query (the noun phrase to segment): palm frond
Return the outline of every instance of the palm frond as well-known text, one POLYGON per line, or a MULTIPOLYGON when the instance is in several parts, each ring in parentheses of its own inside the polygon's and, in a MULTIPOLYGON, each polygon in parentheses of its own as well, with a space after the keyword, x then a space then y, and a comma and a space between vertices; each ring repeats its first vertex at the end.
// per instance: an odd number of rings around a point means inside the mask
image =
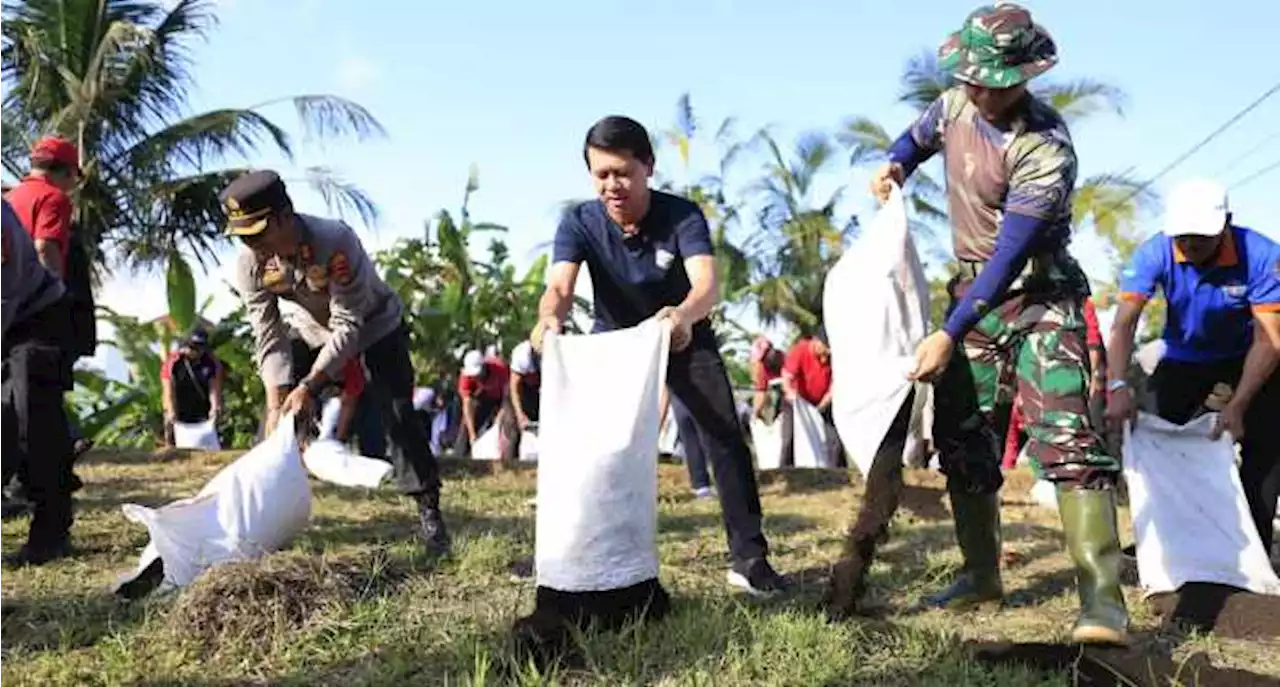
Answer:
POLYGON ((376 228, 380 214, 377 206, 371 198, 359 187, 346 181, 330 169, 322 166, 313 166, 306 169, 306 182, 321 195, 328 208, 344 218, 350 213, 354 213, 363 225, 370 228, 376 228))
POLYGON ((279 103, 289 102, 294 108, 304 131, 304 141, 322 141, 350 137, 362 141, 386 136, 386 131, 378 120, 364 107, 350 100, 336 96, 311 94, 270 100, 247 109, 260 110, 279 103))
POLYGON ((869 163, 882 161, 894 141, 881 125, 866 117, 854 117, 845 122, 836 135, 837 142, 850 151, 849 164, 854 167, 869 163))
POLYGON ((1089 79, 1078 79, 1065 82, 1032 83, 1031 90, 1034 95, 1054 108, 1069 124, 1106 111, 1123 116, 1128 97, 1119 87, 1089 79))
POLYGON ((945 91, 954 85, 954 80, 948 72, 939 69, 936 56, 933 51, 925 50, 908 60, 901 79, 902 84, 897 101, 910 105, 919 112, 923 112, 945 91))

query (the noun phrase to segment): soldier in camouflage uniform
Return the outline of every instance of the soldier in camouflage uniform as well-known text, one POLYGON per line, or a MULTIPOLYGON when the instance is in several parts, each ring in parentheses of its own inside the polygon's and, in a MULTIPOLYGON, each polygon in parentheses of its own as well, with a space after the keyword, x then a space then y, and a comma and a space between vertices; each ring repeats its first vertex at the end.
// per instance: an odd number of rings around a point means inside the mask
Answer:
POLYGON ((872 181, 873 192, 882 199, 934 153, 944 153, 954 249, 962 271, 943 328, 920 343, 913 377, 935 385, 935 436, 948 486, 964 568, 955 583, 926 602, 953 609, 1002 600, 998 491, 1002 484, 994 414, 1012 401, 1002 380, 1011 375, 1023 404, 1029 455, 1056 488, 1064 530, 1075 565, 1082 610, 1072 633, 1075 642, 1120 643, 1127 641, 1127 613, 1119 582, 1120 555, 1114 489, 1119 465, 1105 451, 1087 411, 1089 371, 1084 304, 1089 288, 1085 274, 1069 253, 1071 200, 1077 172, 1074 148, 1062 116, 1027 91, 1026 82, 1057 63, 1056 48, 1048 33, 1020 6, 1004 3, 975 10, 939 50, 940 66, 952 72, 960 85, 943 93, 892 146, 889 160, 872 181))

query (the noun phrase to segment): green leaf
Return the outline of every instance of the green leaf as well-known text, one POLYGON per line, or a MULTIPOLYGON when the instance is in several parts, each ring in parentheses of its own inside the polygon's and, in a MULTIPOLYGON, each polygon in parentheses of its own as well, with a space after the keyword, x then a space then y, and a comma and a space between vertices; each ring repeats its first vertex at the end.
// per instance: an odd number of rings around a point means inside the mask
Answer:
POLYGON ((169 313, 177 333, 182 334, 190 332, 196 320, 196 286, 191 269, 180 253, 174 252, 170 255, 166 279, 169 313))

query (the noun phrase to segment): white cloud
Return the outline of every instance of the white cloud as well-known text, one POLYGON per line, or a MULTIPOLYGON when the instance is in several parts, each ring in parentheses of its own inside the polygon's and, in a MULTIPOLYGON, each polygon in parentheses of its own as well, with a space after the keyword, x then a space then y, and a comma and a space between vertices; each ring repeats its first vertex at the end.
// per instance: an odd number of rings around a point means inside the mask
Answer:
POLYGON ((339 85, 345 90, 358 90, 373 84, 379 80, 382 72, 378 65, 368 58, 356 56, 351 56, 342 59, 338 65, 335 77, 339 85))

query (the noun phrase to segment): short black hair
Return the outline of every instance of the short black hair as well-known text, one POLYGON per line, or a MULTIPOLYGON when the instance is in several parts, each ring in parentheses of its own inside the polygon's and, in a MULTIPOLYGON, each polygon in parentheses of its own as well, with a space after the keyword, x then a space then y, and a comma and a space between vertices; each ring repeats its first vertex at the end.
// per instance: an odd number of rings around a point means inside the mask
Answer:
POLYGON ((651 139, 643 125, 631 118, 618 115, 610 115, 596 122, 588 131, 585 138, 583 149, 584 162, 589 164, 588 151, 592 148, 615 153, 625 152, 648 165, 654 165, 655 157, 651 139))

